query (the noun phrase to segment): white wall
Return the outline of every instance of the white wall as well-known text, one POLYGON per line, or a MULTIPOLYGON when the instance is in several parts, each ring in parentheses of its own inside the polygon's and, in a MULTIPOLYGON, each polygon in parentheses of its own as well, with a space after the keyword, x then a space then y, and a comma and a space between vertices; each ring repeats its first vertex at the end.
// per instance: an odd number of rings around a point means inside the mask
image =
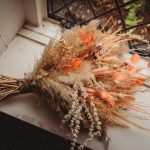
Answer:
POLYGON ((42 19, 46 17, 47 17, 47 11, 46 4, 46 0, 0 0, 0 57, 3 52, 3 51, 7 49, 8 44, 9 44, 26 21, 34 25, 38 26, 42 23, 42 19))
POLYGON ((45 16, 46 17, 47 10, 46 5, 46 0, 22 0, 22 4, 26 20, 28 22, 36 26, 40 26, 41 22, 42 24, 42 20, 45 16))
POLYGON ((0 56, 3 51, 4 51, 7 46, 17 33, 20 28, 21 28, 25 21, 25 17, 23 12, 21 0, 0 0, 0 56))
POLYGON ((6 51, 6 46, 1 36, 0 37, 0 57, 5 49, 6 51))

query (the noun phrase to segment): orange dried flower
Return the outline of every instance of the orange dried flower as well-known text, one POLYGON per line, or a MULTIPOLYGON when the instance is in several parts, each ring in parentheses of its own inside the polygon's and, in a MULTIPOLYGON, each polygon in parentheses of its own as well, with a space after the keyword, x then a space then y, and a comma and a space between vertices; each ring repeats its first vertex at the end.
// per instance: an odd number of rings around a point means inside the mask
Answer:
POLYGON ((115 101, 109 97, 107 100, 110 105, 114 108, 115 104, 115 101))
POLYGON ((148 62, 147 67, 150 68, 150 62, 148 62))
POLYGON ((81 63, 81 59, 79 58, 74 58, 72 59, 70 64, 72 69, 75 69, 79 67, 81 63))
POLYGON ((94 70, 93 71, 94 75, 97 76, 111 76, 115 77, 117 73, 116 71, 109 69, 96 69, 94 70))
POLYGON ((124 75, 119 75, 117 74, 114 76, 115 80, 124 81, 128 80, 126 79, 128 78, 124 75))
POLYGON ((137 86, 142 86, 144 83, 144 81, 139 79, 135 79, 133 82, 134 85, 137 86))
POLYGON ((65 74, 69 72, 70 70, 70 66, 68 65, 67 67, 66 65, 63 69, 63 73, 65 74))
POLYGON ((136 72, 136 68, 135 67, 131 65, 128 65, 124 67, 123 70, 124 71, 130 76, 133 76, 136 72))
POLYGON ((94 90, 91 88, 86 88, 86 90, 89 96, 93 96, 95 94, 95 90, 94 90))
POLYGON ((94 40, 94 32, 91 32, 87 35, 84 31, 80 31, 79 33, 78 31, 78 35, 80 38, 85 44, 87 46, 93 42, 94 40))
POLYGON ((79 58, 73 58, 70 63, 70 64, 64 67, 63 69, 63 73, 68 73, 68 72, 76 69, 80 66, 81 62, 81 59, 79 58))
POLYGON ((99 89, 99 93, 102 99, 106 101, 113 107, 114 107, 115 103, 115 101, 111 98, 110 94, 109 96, 105 89, 101 89, 100 91, 99 89))
POLYGON ((103 99, 107 99, 108 97, 107 92, 103 89, 104 90, 100 90, 100 94, 102 98, 103 99))
POLYGON ((137 53, 136 53, 132 55, 131 59, 131 63, 135 64, 139 61, 140 57, 137 53))

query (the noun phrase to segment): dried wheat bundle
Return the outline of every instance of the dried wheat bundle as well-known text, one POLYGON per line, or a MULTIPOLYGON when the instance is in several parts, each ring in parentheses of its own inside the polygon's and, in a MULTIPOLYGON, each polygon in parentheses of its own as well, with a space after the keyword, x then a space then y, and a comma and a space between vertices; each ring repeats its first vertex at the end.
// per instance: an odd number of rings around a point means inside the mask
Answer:
POLYGON ((143 86, 145 79, 137 75, 138 69, 136 64, 139 59, 139 54, 134 54, 131 59, 131 64, 126 63, 123 57, 124 53, 128 50, 127 41, 132 40, 144 40, 140 37, 135 35, 131 35, 127 33, 118 33, 120 29, 113 31, 113 28, 105 32, 97 28, 98 24, 98 21, 91 21, 88 25, 81 27, 78 26, 64 33, 60 41, 50 43, 45 50, 41 58, 36 65, 33 72, 23 80, 19 80, 11 79, 11 82, 2 76, 0 80, 0 98, 2 99, 7 96, 13 94, 31 89, 39 94, 49 105, 52 108, 56 111, 64 115, 63 124, 69 125, 72 135, 72 144, 71 149, 74 149, 78 136, 81 125, 89 129, 89 136, 82 145, 77 148, 83 149, 86 144, 96 136, 102 136, 102 128, 104 124, 123 127, 127 127, 126 122, 131 124, 139 128, 146 129, 136 124, 121 114, 120 110, 124 110, 131 109, 140 111, 136 106, 133 95, 136 86, 143 86), (4 87, 8 81, 10 88, 4 87), (11 83, 14 83, 12 88, 11 83))

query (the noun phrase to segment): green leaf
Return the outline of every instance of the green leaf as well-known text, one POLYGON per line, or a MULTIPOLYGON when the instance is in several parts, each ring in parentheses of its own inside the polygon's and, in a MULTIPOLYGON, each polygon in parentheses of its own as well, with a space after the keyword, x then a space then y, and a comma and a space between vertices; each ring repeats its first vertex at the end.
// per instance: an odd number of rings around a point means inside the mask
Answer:
POLYGON ((131 0, 123 0, 124 3, 126 3, 130 1, 131 0))
MULTIPOLYGON (((136 2, 138 3, 133 3, 129 5, 128 5, 124 8, 128 10, 128 13, 125 19, 125 22, 127 26, 134 26, 138 24, 140 21, 141 23, 141 19, 137 17, 137 12, 143 8, 144 8, 145 2, 141 0, 142 1, 136 2)), ((123 0, 124 3, 129 1, 131 0, 123 0)))
POLYGON ((132 20, 125 20, 126 25, 130 26, 129 27, 137 25, 137 22, 132 20))
POLYGON ((128 5, 123 8, 128 9, 132 8, 132 5, 128 5))

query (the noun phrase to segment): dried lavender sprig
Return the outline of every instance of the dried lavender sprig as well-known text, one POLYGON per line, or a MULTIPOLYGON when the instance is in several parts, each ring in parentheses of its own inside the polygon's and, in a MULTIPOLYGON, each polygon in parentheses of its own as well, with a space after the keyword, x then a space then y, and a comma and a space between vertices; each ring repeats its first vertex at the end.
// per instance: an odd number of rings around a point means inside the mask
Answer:
POLYGON ((90 138, 86 139, 84 143, 77 148, 80 150, 81 150, 86 146, 88 141, 92 140, 94 137, 94 133, 93 135, 94 131, 95 123, 91 113, 90 112, 89 108, 87 107, 86 100, 83 99, 82 101, 82 105, 85 110, 85 112, 87 115, 88 119, 90 123, 89 134, 88 132, 89 137, 90 138))
POLYGON ((68 114, 65 115, 63 121, 62 119, 61 124, 64 124, 71 119, 71 118, 74 114, 78 105, 77 93, 79 92, 75 91, 74 90, 74 95, 72 105, 71 103, 71 107, 68 113, 68 114))
POLYGON ((73 117, 71 120, 71 124, 70 125, 71 131, 73 138, 73 142, 71 144, 71 150, 73 150, 75 146, 76 141, 77 143, 77 138, 79 133, 80 127, 80 123, 82 119, 81 112, 82 110, 82 106, 81 105, 77 105, 79 106, 75 108, 77 108, 73 117))
POLYGON ((101 126, 102 122, 101 124, 98 113, 94 103, 92 101, 91 105, 93 112, 93 116, 96 126, 97 131, 100 131, 101 133, 101 126))

